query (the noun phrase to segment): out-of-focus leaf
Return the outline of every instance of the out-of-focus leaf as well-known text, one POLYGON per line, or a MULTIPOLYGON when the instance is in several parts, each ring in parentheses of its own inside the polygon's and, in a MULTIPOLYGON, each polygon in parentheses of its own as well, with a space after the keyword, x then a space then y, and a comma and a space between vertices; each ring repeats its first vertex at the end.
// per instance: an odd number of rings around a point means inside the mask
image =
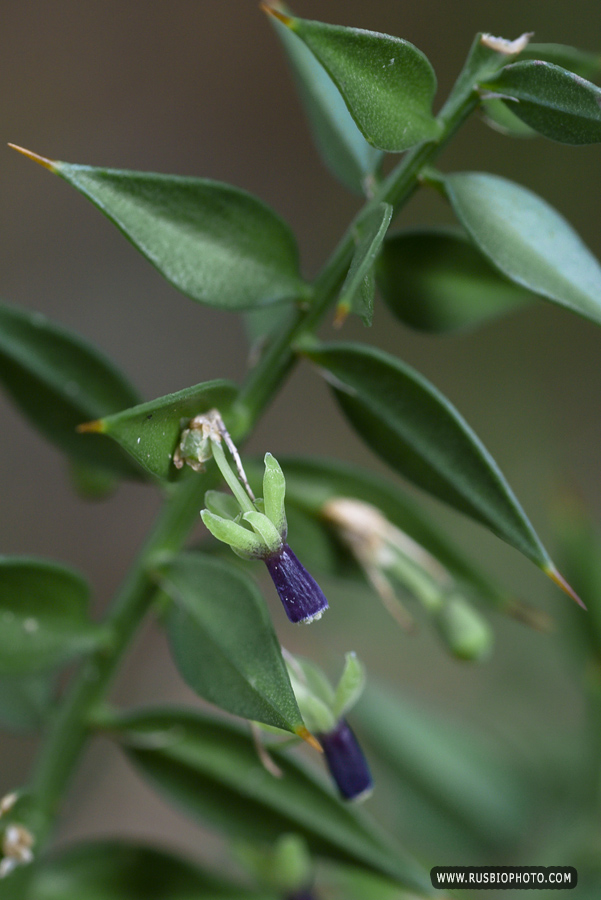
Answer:
POLYGON ((354 192, 363 193, 366 183, 376 170, 382 158, 382 153, 368 143, 355 123, 337 87, 321 64, 300 38, 274 17, 276 30, 282 42, 295 77, 299 94, 309 121, 316 145, 327 167, 347 187, 354 192))
POLYGON ((69 472, 71 483, 75 491, 85 500, 94 501, 104 500, 113 494, 118 484, 116 477, 106 470, 82 462, 78 460, 72 460, 69 466, 69 472))
POLYGON ((523 306, 533 298, 531 294, 499 273, 461 232, 448 229, 422 229, 389 235, 386 239, 377 266, 377 280, 382 297, 397 318, 415 328, 436 334, 474 326, 523 306))
POLYGON ((300 38, 327 72, 339 90, 355 122, 369 143, 383 151, 400 152, 423 141, 436 138, 440 132, 440 126, 430 111, 436 88, 436 77, 431 65, 425 55, 408 41, 383 34, 292 17, 267 7, 269 11, 300 38))
POLYGON ((104 356, 77 336, 51 322, 42 314, 0 304, 0 381, 23 413, 47 438, 74 459, 99 468, 120 477, 143 478, 141 470, 117 447, 105 438, 97 439, 76 432, 76 426, 85 420, 102 416, 139 402, 138 395, 125 378, 104 356))
POLYGON ((500 851, 522 839, 529 799, 524 784, 499 753, 485 741, 423 711, 385 690, 372 685, 367 688, 363 701, 355 710, 355 718, 360 724, 366 740, 392 769, 402 784, 407 783, 421 795, 425 801, 451 819, 455 827, 470 834, 476 841, 500 851))
POLYGON ((398 886, 388 880, 363 869, 350 866, 328 864, 320 869, 319 884, 327 889, 327 897, 333 900, 423 900, 424 895, 400 890, 398 886))
POLYGON ((77 573, 53 562, 25 557, 2 557, 0 563, 0 675, 21 675, 39 672, 68 661, 77 655, 91 651, 107 640, 106 632, 89 620, 87 612, 89 592, 87 584, 77 573))
POLYGON ((0 677, 0 727, 15 731, 32 732, 41 728, 52 707, 53 681, 52 676, 45 672, 31 675, 19 675, 15 676, 7 675, 0 677))
POLYGON ((142 773, 179 805, 196 817, 225 832, 231 838, 271 842, 286 833, 295 832, 304 838, 313 854, 365 866, 405 885, 431 893, 428 875, 397 846, 392 846, 365 814, 337 799, 328 785, 282 751, 270 750, 283 775, 278 779, 266 771, 259 759, 250 736, 233 725, 190 711, 157 709, 130 714, 111 721, 111 734, 120 732, 126 753, 142 773))
POLYGON ((520 54, 520 59, 529 60, 542 60, 564 68, 587 79, 593 79, 601 74, 601 54, 582 50, 571 46, 554 43, 541 43, 531 42, 520 54))
POLYGON ((274 900, 266 894, 258 894, 203 870, 194 864, 159 848, 116 841, 103 841, 72 846, 45 860, 37 868, 26 900, 247 900, 274 900))
POLYGON ((173 480, 179 473, 173 463, 173 455, 179 440, 183 422, 213 408, 218 408, 226 421, 229 408, 236 396, 237 388, 233 383, 222 380, 212 380, 119 412, 83 426, 88 431, 108 436, 119 444, 149 473, 162 480, 173 480))
POLYGON ((167 280, 189 297, 201 303, 229 310, 247 309, 304 296, 307 289, 299 274, 297 246, 292 232, 274 211, 256 197, 233 186, 205 179, 132 171, 100 168, 44 159, 28 151, 23 153, 62 177, 102 211, 167 280))
POLYGON ((351 264, 340 294, 337 306, 337 317, 343 320, 350 311, 362 317, 364 325, 371 325, 373 316, 373 304, 375 288, 373 277, 373 268, 392 217, 393 209, 390 204, 381 203, 360 224, 358 228, 357 243, 351 264))
POLYGON ((303 723, 266 605, 254 581, 233 566, 199 553, 181 554, 159 570, 163 589, 177 603, 169 618, 169 634, 173 656, 184 679, 202 697, 231 713, 299 734, 304 730, 303 723))
POLYGON ((467 172, 445 176, 444 183, 449 200, 459 220, 484 255, 503 273, 514 282, 597 323, 601 323, 601 266, 566 220, 543 200, 531 191, 504 178, 485 173, 467 172))
POLYGON ((601 89, 578 75, 552 63, 537 60, 518 62, 505 67, 495 77, 480 85, 485 89, 501 94, 512 112, 530 127, 547 137, 560 142, 577 145, 601 142, 601 89))
POLYGON ((320 345, 304 351, 309 358, 322 368, 330 379, 341 408, 357 431, 371 448, 401 474, 423 489, 485 525, 548 573, 553 569, 553 564, 495 462, 478 438, 447 399, 417 372, 386 353, 362 344, 340 344, 320 345))

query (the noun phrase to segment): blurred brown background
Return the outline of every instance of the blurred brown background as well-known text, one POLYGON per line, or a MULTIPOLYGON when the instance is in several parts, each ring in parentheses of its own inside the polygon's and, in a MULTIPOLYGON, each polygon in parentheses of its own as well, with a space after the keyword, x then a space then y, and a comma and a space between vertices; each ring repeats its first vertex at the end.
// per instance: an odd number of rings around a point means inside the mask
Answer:
MULTIPOLYGON (((268 201, 297 231, 305 274, 317 272, 357 205, 325 171, 314 149, 275 35, 253 0, 190 0, 84 3, 73 0, 4 2, 1 10, 0 117, 2 137, 50 157, 72 162, 211 177, 241 186, 268 201)), ((0 294, 4 300, 40 310, 100 345, 129 375, 147 399, 214 377, 243 378, 247 347, 238 318, 195 305, 170 287, 99 213, 65 184, 7 149, 0 150, 1 205, 0 294)), ((547 509, 557 484, 566 479, 596 508, 601 501, 598 467, 601 432, 599 393, 601 332, 592 325, 540 301, 528 311, 475 333, 442 340, 421 337, 393 323, 380 307, 371 333, 350 322, 344 336, 373 341, 417 366, 454 401, 497 458, 544 540, 552 541, 547 509)), ((332 611, 312 636, 315 650, 336 673, 339 654, 352 647, 371 662, 373 672, 394 681, 406 694, 442 708, 451 706, 488 729, 551 728, 559 715, 569 728, 578 722, 579 709, 557 658, 554 639, 531 634, 513 623, 498 622, 498 646, 494 659, 480 670, 450 662, 427 634, 411 640, 391 629, 379 608, 349 598, 350 617, 332 611)), ((85 504, 71 492, 61 455, 39 438, 2 396, 0 552, 52 556, 86 571, 94 586, 97 608, 104 608, 153 519, 159 501, 151 489, 126 486, 104 504, 85 504)), ((437 109, 452 84, 476 30, 511 38, 531 29, 537 41, 557 41, 593 50, 601 49, 601 13, 597 0, 506 0, 502 3, 376 0, 297 0, 299 15, 396 34, 414 42, 431 59, 439 78, 437 109)), ((599 148, 569 148, 541 140, 513 142, 474 119, 441 158, 441 168, 488 169, 530 185, 571 220, 593 251, 601 257, 599 148)), ((104 745, 93 751, 77 781, 79 796, 67 812, 64 836, 133 831, 199 850, 199 831, 163 805, 126 770, 116 753, 104 745)), ((255 451, 326 453, 380 467, 344 425, 317 376, 307 369, 297 372, 259 428, 251 446, 255 451)), ((534 568, 479 529, 432 503, 431 508, 467 548, 523 597, 552 609, 565 603, 534 568)), ((151 629, 141 641, 118 695, 127 701, 189 697, 175 675, 160 635, 151 629)), ((34 749, 32 741, 1 737, 0 794, 21 782, 34 749)), ((420 193, 399 219, 399 226, 451 220, 439 196, 420 193)))

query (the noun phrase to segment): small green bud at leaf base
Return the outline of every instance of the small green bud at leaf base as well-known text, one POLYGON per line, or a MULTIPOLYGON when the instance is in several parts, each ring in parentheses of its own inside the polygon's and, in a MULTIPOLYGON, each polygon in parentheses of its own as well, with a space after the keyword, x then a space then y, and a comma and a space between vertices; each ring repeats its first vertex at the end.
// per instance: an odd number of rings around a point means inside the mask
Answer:
POLYGON ((434 618, 441 636, 453 654, 460 659, 468 661, 474 661, 481 660, 488 656, 492 650, 493 638, 492 632, 487 622, 462 598, 458 596, 450 596, 434 618))
POLYGON ((235 854, 244 866, 262 888, 273 891, 282 897, 297 896, 299 891, 306 890, 313 880, 313 865, 305 840, 298 834, 284 834, 271 846, 265 848, 250 844, 239 845, 235 847, 235 854))
POLYGON ((265 468, 263 480, 263 490, 264 510, 265 514, 271 521, 277 529, 283 542, 287 534, 287 527, 285 509, 285 498, 286 484, 284 474, 277 460, 270 453, 266 453, 264 461, 265 468))

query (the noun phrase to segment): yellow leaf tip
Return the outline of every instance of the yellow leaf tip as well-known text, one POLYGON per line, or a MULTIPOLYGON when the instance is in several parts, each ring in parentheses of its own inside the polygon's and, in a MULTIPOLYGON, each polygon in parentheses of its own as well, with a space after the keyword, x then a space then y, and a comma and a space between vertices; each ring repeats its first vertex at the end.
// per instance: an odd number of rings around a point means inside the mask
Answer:
POLYGON ((333 322, 333 326, 338 329, 343 326, 350 312, 350 308, 345 304, 339 304, 336 309, 335 316, 333 322))
POLYGON ((75 430, 79 433, 103 433, 105 430, 105 425, 104 420, 96 420, 78 425, 75 430))
POLYGON ((574 590, 554 566, 550 565, 544 569, 545 573, 550 577, 552 581, 583 609, 587 612, 587 607, 578 595, 574 590))
POLYGON ((9 142, 8 146, 52 172, 55 172, 58 166, 57 162, 50 160, 27 149, 15 144, 9 142))
POLYGON ((323 754, 323 749, 321 745, 317 739, 311 734, 305 726, 298 726, 295 730, 296 735, 301 738, 305 741, 314 749, 323 754))
POLYGON ((261 10, 279 20, 288 27, 292 27, 293 19, 275 7, 261 1, 260 6, 261 10))

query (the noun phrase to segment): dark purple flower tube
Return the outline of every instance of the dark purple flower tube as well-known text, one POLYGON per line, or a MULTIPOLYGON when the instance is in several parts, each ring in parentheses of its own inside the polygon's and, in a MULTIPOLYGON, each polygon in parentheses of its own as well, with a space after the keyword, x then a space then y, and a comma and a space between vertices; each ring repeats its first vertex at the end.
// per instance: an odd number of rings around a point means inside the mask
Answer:
POLYGON ((266 557, 265 562, 284 607, 286 613, 290 621, 297 623, 301 622, 306 624, 320 617, 328 607, 327 599, 316 582, 286 543, 277 552, 266 557))
POLYGON ((366 759, 354 733, 343 717, 332 731, 317 735, 323 749, 329 770, 343 798, 350 800, 359 800, 369 795, 373 788, 373 781, 366 759))

